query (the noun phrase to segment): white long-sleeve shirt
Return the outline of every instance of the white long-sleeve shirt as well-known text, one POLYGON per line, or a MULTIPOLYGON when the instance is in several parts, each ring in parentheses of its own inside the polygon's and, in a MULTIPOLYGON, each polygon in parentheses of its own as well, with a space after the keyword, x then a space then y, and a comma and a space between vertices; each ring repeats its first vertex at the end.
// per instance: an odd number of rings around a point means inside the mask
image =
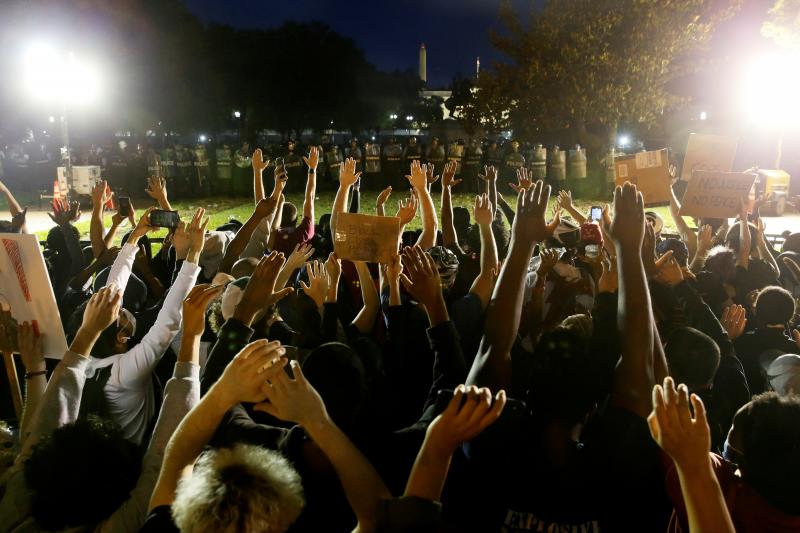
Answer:
MULTIPOLYGON (((104 391, 111 418, 121 427, 126 438, 138 444, 142 442, 155 411, 155 401, 152 378, 153 371, 181 327, 183 301, 194 285, 200 270, 197 264, 184 262, 162 305, 155 323, 141 341, 127 352, 104 358, 92 358, 87 376, 91 376, 99 369, 111 365, 111 374, 104 391)), ((114 284, 124 293, 138 248, 126 243, 117 257, 108 277, 107 285, 114 284)))

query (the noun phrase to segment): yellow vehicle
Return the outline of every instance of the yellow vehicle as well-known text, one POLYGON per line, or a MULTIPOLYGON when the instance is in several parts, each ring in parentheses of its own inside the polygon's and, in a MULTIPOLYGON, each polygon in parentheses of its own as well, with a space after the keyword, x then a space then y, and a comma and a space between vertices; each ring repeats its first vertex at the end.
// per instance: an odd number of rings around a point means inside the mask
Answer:
POLYGON ((765 216, 782 216, 786 208, 787 203, 789 200, 790 176, 785 170, 777 170, 755 169, 754 171, 758 176, 754 186, 756 199, 768 198, 770 199, 761 206, 761 214, 765 216))

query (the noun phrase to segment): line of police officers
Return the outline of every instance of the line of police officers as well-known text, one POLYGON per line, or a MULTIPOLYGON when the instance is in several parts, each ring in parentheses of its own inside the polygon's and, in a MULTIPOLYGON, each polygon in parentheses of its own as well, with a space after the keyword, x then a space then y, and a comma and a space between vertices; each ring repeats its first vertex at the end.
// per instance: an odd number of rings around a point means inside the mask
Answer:
MULTIPOLYGON (((434 165, 435 173, 440 173, 448 160, 457 162, 457 175, 462 178, 467 188, 476 191, 481 190, 479 175, 483 173, 485 164, 499 168, 501 183, 515 180, 516 169, 526 166, 534 178, 547 178, 556 186, 567 179, 586 178, 586 151, 578 147, 569 151, 569 165, 567 165, 567 152, 556 147, 548 149, 539 144, 522 145, 516 140, 502 143, 495 139, 485 141, 457 139, 446 146, 433 136, 427 146, 423 146, 416 137, 409 137, 403 147, 395 136, 382 145, 369 139, 362 144, 354 137, 343 149, 328 136, 323 136, 318 146, 322 155, 318 169, 318 188, 336 189, 342 162, 349 157, 356 159, 359 171, 363 172, 363 184, 366 188, 381 189, 389 185, 402 188, 406 185, 405 176, 411 163, 415 160, 434 165)), ((217 145, 211 157, 205 144, 199 143, 193 147, 176 144, 160 150, 149 148, 142 154, 132 154, 120 149, 109 157, 105 174, 112 187, 122 187, 132 194, 138 193, 144 183, 141 165, 135 161, 137 155, 145 157, 147 174, 164 177, 176 198, 225 194, 244 196, 252 194, 251 145, 245 141, 237 150, 226 144, 217 145)), ((302 158, 311 146, 301 146, 294 139, 280 145, 270 144, 264 147, 265 154, 274 166, 276 158, 282 157, 290 178, 287 187, 290 192, 301 192, 305 182, 305 169, 302 158)))

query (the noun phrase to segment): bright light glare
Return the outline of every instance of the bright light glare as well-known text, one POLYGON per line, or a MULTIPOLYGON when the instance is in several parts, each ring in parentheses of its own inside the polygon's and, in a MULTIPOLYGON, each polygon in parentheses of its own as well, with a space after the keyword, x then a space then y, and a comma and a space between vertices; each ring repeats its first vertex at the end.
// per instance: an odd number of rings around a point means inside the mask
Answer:
POLYGON ((241 116, 241 115, 240 111, 237 110, 236 112, 235 110, 233 114, 235 118, 240 118, 241 116))
POLYGON ((53 116, 49 116, 49 119, 48 119, 50 123, 54 123, 55 121, 55 117, 53 116))
POLYGON ((797 88, 800 83, 800 55, 783 55, 775 54, 760 57, 752 61, 745 72, 745 78, 742 84, 741 103, 743 112, 753 121, 761 125, 781 127, 796 123, 800 116, 800 103, 797 98, 797 88))
POLYGON ((627 147, 630 143, 630 137, 627 135, 621 135, 618 140, 618 142, 619 146, 623 147, 627 147))
POLYGON ((701 121, 705 121, 707 118, 707 113, 706 111, 702 111, 699 116, 699 118, 701 121))
POLYGON ((73 104, 84 104, 96 100, 101 90, 102 80, 99 72, 95 66, 78 59, 71 53, 61 52, 47 45, 39 43, 30 47, 26 52, 23 59, 23 79, 26 88, 31 97, 38 100, 62 102, 73 104))
POLYGON ((408 115, 407 117, 406 115, 406 120, 409 121, 413 120, 414 117, 412 115, 408 115))
POLYGON ((200 135, 199 137, 199 141, 202 142, 206 142, 207 138, 207 136, 205 135, 200 135))

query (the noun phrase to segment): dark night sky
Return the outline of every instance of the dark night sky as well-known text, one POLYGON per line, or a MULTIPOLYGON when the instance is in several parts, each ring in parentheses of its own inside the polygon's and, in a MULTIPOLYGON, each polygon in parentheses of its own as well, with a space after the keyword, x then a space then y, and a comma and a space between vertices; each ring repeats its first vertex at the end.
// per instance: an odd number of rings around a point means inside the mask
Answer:
MULTIPOLYGON (((428 51, 427 58, 429 87, 447 86, 458 71, 465 75, 474 74, 476 57, 480 56, 483 67, 503 57, 490 45, 489 28, 499 28, 497 16, 500 0, 336 0, 293 0, 282 2, 271 0, 184 0, 190 10, 205 21, 223 23, 242 28, 263 28, 277 26, 286 20, 307 21, 317 20, 327 23, 336 31, 353 39, 364 51, 368 60, 383 70, 406 69, 417 69, 419 44, 424 41, 428 51)), ((527 2, 517 1, 516 5, 521 6, 527 2)))

